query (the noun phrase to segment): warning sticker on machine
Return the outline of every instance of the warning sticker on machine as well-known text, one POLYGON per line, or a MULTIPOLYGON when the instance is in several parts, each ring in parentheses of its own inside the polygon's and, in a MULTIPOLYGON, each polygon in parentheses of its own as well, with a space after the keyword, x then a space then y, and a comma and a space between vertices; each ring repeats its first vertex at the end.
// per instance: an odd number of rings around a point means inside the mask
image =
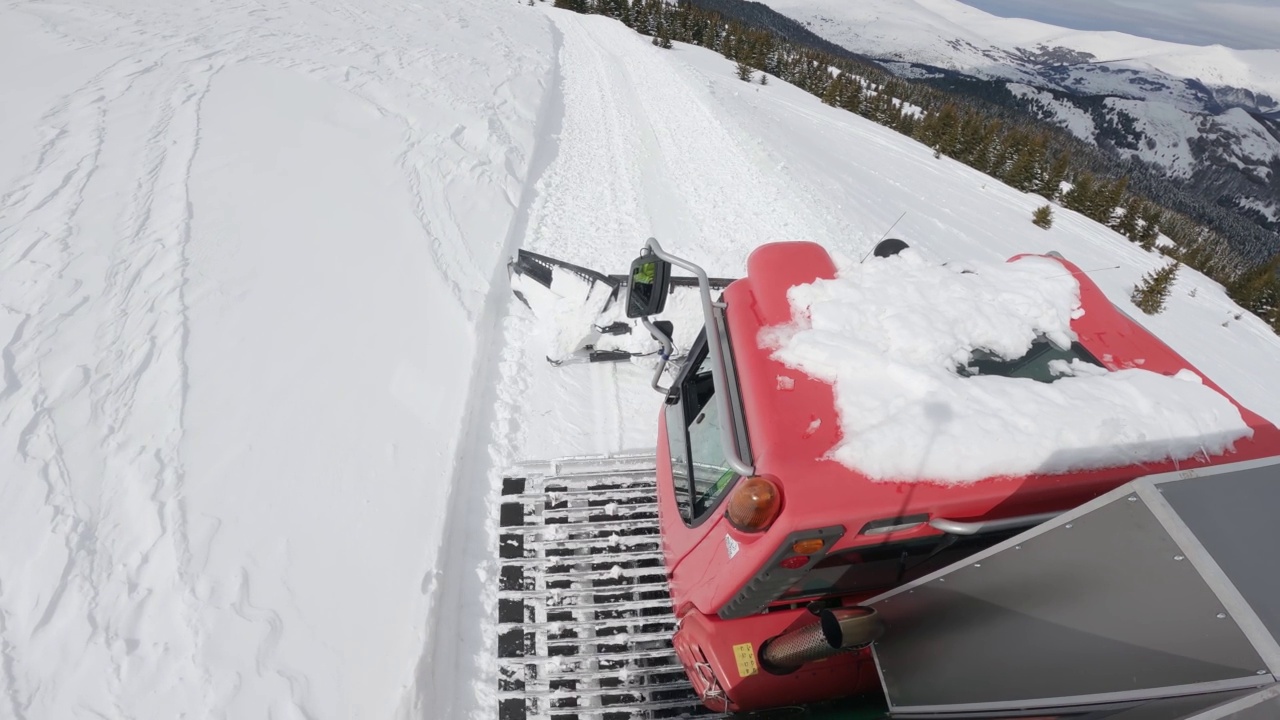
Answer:
POLYGON ((755 652, 751 643, 738 644, 733 646, 733 650, 740 678, 756 675, 759 671, 755 656, 755 652))
POLYGON ((727 552, 729 559, 733 559, 738 552, 740 547, 739 543, 730 536, 727 533, 724 538, 727 552))

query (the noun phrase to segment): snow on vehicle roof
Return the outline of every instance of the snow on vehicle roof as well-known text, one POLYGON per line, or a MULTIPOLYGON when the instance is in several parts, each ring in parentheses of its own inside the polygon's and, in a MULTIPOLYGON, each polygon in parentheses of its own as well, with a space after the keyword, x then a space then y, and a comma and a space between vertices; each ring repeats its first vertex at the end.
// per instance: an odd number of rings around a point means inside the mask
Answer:
POLYGON ((1140 369, 1088 373, 1085 362, 1053 362, 1049 367, 1061 376, 1051 383, 992 375, 964 376, 975 351, 985 351, 1010 361, 1024 356, 1037 341, 1067 349, 1075 339, 1070 320, 1083 315, 1078 282, 1057 260, 1031 256, 1008 263, 935 264, 911 249, 896 257, 844 265, 836 278, 790 288, 792 322, 764 330, 758 340, 776 361, 833 385, 841 438, 828 457, 875 480, 968 483, 989 477, 1061 472, 1221 453, 1251 432, 1235 406, 1188 368, 1171 377, 1140 369))

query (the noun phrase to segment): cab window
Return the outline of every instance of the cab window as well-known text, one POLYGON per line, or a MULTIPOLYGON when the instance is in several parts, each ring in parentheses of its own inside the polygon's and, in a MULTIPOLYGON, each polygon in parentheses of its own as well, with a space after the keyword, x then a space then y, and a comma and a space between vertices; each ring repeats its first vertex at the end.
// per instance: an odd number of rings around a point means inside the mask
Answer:
POLYGON ((732 422, 732 418, 723 418, 716 400, 712 372, 713 363, 708 352, 704 334, 695 344, 689 365, 677 390, 679 400, 668 408, 667 425, 672 456, 672 470, 677 500, 686 521, 692 523, 703 517, 728 489, 737 475, 729 466, 725 458, 721 441, 721 423, 732 422))
POLYGON ((720 406, 715 400, 710 358, 705 356, 692 380, 691 395, 695 402, 687 404, 686 411, 688 436, 690 451, 694 517, 700 516, 710 508, 737 475, 728 465, 724 456, 721 431, 722 423, 732 422, 731 418, 721 418, 720 406))

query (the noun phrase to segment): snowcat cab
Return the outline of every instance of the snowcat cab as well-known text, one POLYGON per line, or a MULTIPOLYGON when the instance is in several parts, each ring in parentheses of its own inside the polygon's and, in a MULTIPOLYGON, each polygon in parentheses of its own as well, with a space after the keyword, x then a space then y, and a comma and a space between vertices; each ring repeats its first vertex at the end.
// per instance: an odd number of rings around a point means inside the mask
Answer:
MULTIPOLYGON (((947 567, 1088 502, 1140 476, 1280 454, 1280 434, 1270 423, 1231 400, 1253 432, 1227 457, 1206 454, 1180 463, 1157 462, 1053 474, 992 478, 964 485, 875 481, 826 457, 840 437, 832 386, 784 366, 757 342, 762 330, 791 320, 788 288, 835 277, 835 266, 822 246, 806 242, 769 243, 750 254, 747 276, 729 285, 717 299, 703 269, 666 251, 651 238, 628 275, 627 316, 640 319, 665 348, 651 384, 666 396, 658 422, 657 489, 662 551, 677 623, 673 644, 697 696, 713 711, 746 711, 876 692, 882 683, 868 645, 888 631, 866 601, 947 567), (673 265, 696 276, 705 326, 668 387, 660 383, 671 348, 671 327, 649 322, 665 303, 673 265)), ((1069 358, 1116 370, 1135 365, 1170 376, 1191 365, 1111 304, 1090 279, 1063 258, 1054 258, 1079 280, 1082 314, 1071 323, 1078 340, 1071 348, 1036 348, 1019 362, 978 361, 974 372, 1036 378, 1050 358, 1069 358)), ((906 247, 899 241, 886 242, 875 254, 890 257, 906 247)))

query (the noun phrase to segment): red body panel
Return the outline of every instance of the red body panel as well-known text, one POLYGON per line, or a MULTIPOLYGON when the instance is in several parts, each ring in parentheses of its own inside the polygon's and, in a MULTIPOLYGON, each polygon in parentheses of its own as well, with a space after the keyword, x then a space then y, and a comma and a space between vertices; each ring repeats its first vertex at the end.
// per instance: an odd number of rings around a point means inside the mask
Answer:
MULTIPOLYGON (((958 487, 922 482, 875 482, 823 456, 840 438, 832 387, 772 360, 757 342, 761 329, 791 321, 788 288, 836 275, 831 259, 820 246, 810 243, 775 243, 758 248, 748 260, 748 276, 726 288, 727 319, 755 471, 778 479, 784 503, 778 519, 764 533, 746 534, 731 528, 721 511, 696 528, 687 527, 677 510, 672 485, 665 417, 659 428, 659 505, 673 604, 685 619, 676 640, 687 669, 691 669, 691 643, 699 646, 737 709, 751 709, 873 687, 855 679, 856 664, 837 660, 805 675, 738 678, 731 646, 749 641, 755 649, 795 618, 792 610, 725 621, 714 616, 765 564, 791 532, 843 524, 847 531, 834 550, 942 534, 926 525, 890 535, 865 536, 857 533, 869 521, 919 514, 968 521, 1061 511, 1074 507, 1138 476, 1175 470, 1173 461, 1061 474, 994 478, 958 487), (779 389, 779 375, 795 380, 790 389, 779 389), (731 559, 726 548, 726 535, 739 546, 731 559), (830 678, 834 668, 842 668, 838 683, 830 678), (817 419, 817 431, 806 432, 817 419)), ((1227 394, 1161 341, 1119 311, 1086 275, 1069 262, 1059 260, 1079 281, 1083 314, 1071 324, 1081 343, 1111 370, 1138 367, 1166 375, 1192 369, 1219 393, 1227 394)), ((1280 455, 1280 430, 1233 400, 1254 436, 1236 442, 1234 453, 1179 462, 1182 468, 1280 455)))
POLYGON ((812 663, 786 675, 771 674, 758 667, 741 672, 734 651, 734 645, 749 643, 758 652, 761 639, 776 636, 797 620, 804 622, 817 621, 805 610, 791 610, 758 615, 731 621, 706 616, 695 611, 685 615, 674 641, 676 652, 687 670, 695 690, 700 696, 707 697, 709 686, 713 682, 728 703, 712 701, 705 703, 712 709, 720 711, 744 711, 775 706, 781 703, 802 704, 874 691, 880 683, 869 650, 850 652, 812 663))

